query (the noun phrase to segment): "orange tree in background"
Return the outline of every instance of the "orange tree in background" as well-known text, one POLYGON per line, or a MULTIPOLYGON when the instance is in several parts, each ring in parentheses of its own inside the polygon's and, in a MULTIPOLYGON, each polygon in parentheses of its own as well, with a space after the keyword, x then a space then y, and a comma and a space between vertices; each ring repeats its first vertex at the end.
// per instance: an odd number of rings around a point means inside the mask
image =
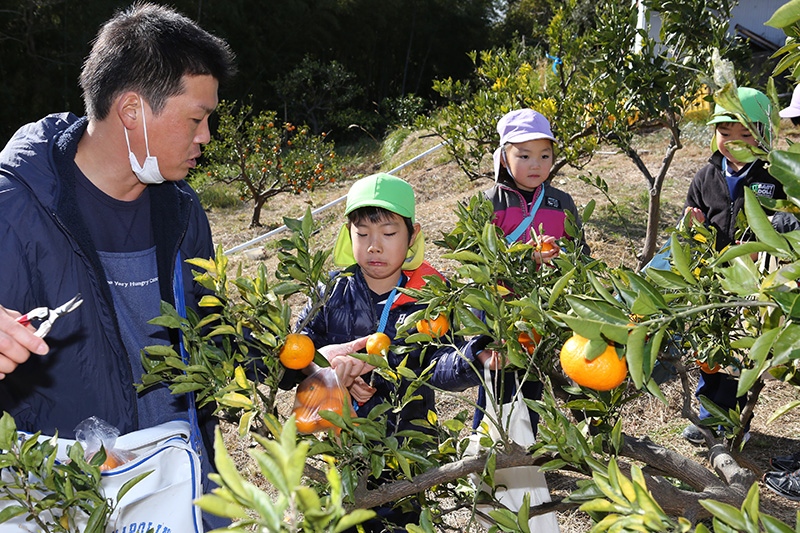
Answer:
POLYGON ((241 199, 253 201, 253 212, 250 227, 261 226, 260 217, 262 208, 270 198, 284 193, 297 194, 311 191, 326 184, 335 182, 341 175, 333 144, 324 132, 319 135, 312 134, 307 126, 278 121, 275 112, 263 111, 257 115, 253 114, 251 105, 222 101, 218 107, 219 123, 216 133, 203 151, 204 161, 193 174, 191 180, 198 187, 205 183, 237 184, 241 199))
MULTIPOLYGON (((655 253, 661 220, 661 193, 674 156, 682 146, 682 120, 708 92, 698 74, 710 71, 711 50, 718 49, 724 58, 743 56, 743 44, 727 37, 732 0, 664 0, 573 2, 542 0, 554 15, 546 19, 546 26, 532 28, 533 37, 546 40, 546 46, 514 46, 471 53, 475 73, 469 81, 446 79, 434 81, 434 89, 449 103, 430 117, 418 122, 447 141, 446 148, 470 180, 486 175, 486 158, 497 147, 497 120, 511 109, 529 107, 549 118, 558 145, 552 173, 567 165, 582 171, 600 145, 610 145, 620 150, 640 171, 648 200, 646 238, 638 253, 642 267, 655 253), (638 132, 658 128, 665 133, 664 154, 658 167, 648 163, 634 141, 638 132), (646 30, 637 28, 638 4, 659 15, 661 27, 657 42, 646 30)), ((608 187, 601 177, 588 174, 580 177, 608 197, 608 187)), ((530 12, 542 12, 538 5, 530 12)))

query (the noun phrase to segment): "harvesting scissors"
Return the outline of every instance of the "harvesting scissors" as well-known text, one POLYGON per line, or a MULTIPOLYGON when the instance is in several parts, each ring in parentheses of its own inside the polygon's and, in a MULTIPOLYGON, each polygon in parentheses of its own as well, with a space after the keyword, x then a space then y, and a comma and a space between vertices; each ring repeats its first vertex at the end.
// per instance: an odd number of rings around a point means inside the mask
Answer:
POLYGON ((54 309, 46 307, 38 307, 17 318, 17 322, 23 325, 28 325, 33 321, 40 321, 40 325, 34 335, 43 339, 50 331, 54 322, 62 316, 71 312, 81 305, 83 301, 79 292, 77 295, 62 305, 54 309))

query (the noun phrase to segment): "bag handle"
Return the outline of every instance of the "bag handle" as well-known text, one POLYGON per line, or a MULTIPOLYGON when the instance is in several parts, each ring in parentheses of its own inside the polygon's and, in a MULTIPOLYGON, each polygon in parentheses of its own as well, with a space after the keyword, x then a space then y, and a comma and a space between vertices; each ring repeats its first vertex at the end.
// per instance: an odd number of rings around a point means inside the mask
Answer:
MULTIPOLYGON (((182 263, 180 250, 178 250, 175 264, 173 290, 176 310, 181 318, 187 319, 182 269, 182 263)), ((198 456, 202 456, 203 447, 200 433, 195 393, 191 391, 186 393, 189 405, 188 415, 191 432, 190 440, 194 449, 198 456)), ((179 346, 182 362, 186 365, 190 365, 190 358, 185 348, 183 332, 179 329, 179 346)))

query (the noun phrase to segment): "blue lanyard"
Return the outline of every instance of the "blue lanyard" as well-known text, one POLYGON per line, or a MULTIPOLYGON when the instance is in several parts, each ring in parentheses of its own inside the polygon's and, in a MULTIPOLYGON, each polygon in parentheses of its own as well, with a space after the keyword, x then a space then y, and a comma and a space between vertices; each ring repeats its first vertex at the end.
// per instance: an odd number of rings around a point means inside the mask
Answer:
POLYGON ((377 330, 377 332, 384 332, 388 321, 389 312, 393 304, 398 296, 397 292, 397 288, 402 284, 403 278, 403 274, 401 273, 399 278, 398 283, 392 290, 387 298, 383 308, 377 330))
POLYGON ((529 215, 524 219, 520 223, 511 234, 505 237, 508 244, 514 243, 525 231, 532 223, 535 215, 541 204, 545 194, 545 186, 542 182, 540 193, 538 197, 532 206, 529 215))

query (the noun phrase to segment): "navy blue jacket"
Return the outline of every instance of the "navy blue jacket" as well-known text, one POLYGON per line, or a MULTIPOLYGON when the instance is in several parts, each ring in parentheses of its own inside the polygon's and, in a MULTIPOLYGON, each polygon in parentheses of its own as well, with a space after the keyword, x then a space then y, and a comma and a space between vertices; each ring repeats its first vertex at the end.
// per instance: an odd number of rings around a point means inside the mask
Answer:
MULTIPOLYGON (((77 310, 56 322, 46 340, 51 350, 45 357, 35 355, 0 382, 0 408, 14 416, 19 429, 53 434, 57 430, 62 437, 74 438, 73 428, 87 417, 98 416, 126 433, 137 429, 137 404, 130 364, 119 332, 112 299, 100 260, 75 201, 74 156, 88 120, 64 113, 50 116, 22 127, 0 153, 0 249, 3 255, 0 270, 0 305, 23 313, 37 306, 56 307, 81 292, 84 302, 77 310)), ((151 186, 152 227, 156 244, 161 299, 173 303, 172 284, 176 256, 179 248, 183 259, 214 256, 209 224, 196 195, 183 181, 151 186)), ((193 282, 190 265, 182 266, 187 306, 195 307, 204 291, 193 282)))
MULTIPOLYGON (((324 307, 314 316, 303 330, 314 342, 317 347, 348 342, 376 332, 380 317, 373 303, 368 286, 359 267, 355 265, 347 270, 352 276, 339 276, 324 307)), ((389 352, 387 359, 392 368, 398 367, 404 358, 408 357, 407 367, 419 374, 431 364, 436 363, 431 378, 428 383, 438 388, 451 391, 462 391, 481 382, 475 367, 475 355, 489 343, 489 338, 478 337, 469 341, 457 338, 455 343, 460 349, 448 345, 437 349, 433 346, 401 354, 389 352)), ((399 414, 390 418, 390 430, 421 429, 410 421, 418 419, 427 419, 428 410, 436 412, 434 389, 423 385, 415 393, 421 398, 407 404, 399 414)), ((402 339, 394 339, 398 325, 402 324, 407 316, 426 307, 406 295, 400 295, 390 310, 385 332, 398 345, 402 339)), ((372 398, 358 409, 357 416, 365 417, 371 409, 389 399, 394 386, 376 373, 372 384, 377 390, 372 398)), ((411 288, 421 287, 425 283, 423 275, 441 275, 426 262, 418 269, 404 272, 409 279, 404 286, 411 288)), ((290 387, 303 377, 298 373, 287 374, 281 386, 290 387)), ((410 383, 404 379, 398 392, 402 395, 410 383)), ((309 310, 308 306, 300 315, 299 320, 303 321, 309 310)))

